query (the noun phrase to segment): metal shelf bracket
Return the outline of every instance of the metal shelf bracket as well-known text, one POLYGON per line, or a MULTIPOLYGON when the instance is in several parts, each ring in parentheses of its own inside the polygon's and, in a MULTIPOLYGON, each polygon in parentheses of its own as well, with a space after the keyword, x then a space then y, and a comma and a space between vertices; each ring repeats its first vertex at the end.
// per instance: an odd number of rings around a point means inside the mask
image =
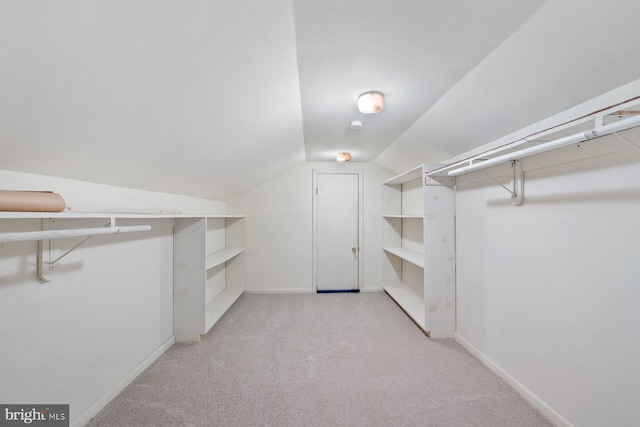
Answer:
POLYGON ((524 202, 524 175, 522 167, 522 161, 518 159, 510 161, 513 172, 513 176, 511 182, 511 189, 496 180, 495 178, 488 174, 483 170, 478 170, 505 190, 511 195, 511 201, 513 205, 518 206, 522 205, 524 202))

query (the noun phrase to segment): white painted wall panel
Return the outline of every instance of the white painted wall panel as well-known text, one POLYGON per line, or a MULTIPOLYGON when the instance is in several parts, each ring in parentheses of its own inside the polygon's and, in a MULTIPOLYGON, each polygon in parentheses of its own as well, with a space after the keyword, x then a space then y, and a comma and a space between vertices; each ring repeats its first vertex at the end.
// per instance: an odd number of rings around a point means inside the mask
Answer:
POLYGON ((246 213, 246 234, 247 290, 267 292, 271 291, 312 292, 312 170, 364 171, 364 249, 361 253, 364 257, 364 290, 382 289, 380 270, 383 255, 381 239, 382 228, 381 205, 382 197, 381 190, 383 181, 392 177, 392 174, 370 163, 350 163, 346 164, 305 162, 237 197, 228 202, 228 214, 246 213))
POLYGON ((637 250, 640 234, 640 152, 629 150, 623 152, 543 169, 527 171, 525 175, 525 205, 518 207, 512 206, 507 192, 487 180, 459 185, 456 196, 457 302, 457 331, 460 336, 566 420, 576 426, 637 425, 640 420, 640 372, 637 368, 637 355, 640 350, 640 336, 635 327, 640 324, 640 310, 636 309, 640 296, 640 264, 637 260, 637 250))
MULTIPOLYGON (((149 232, 107 236, 95 236, 62 260, 59 275, 47 284, 38 283, 35 278, 36 242, 0 244, 0 340, 3 344, 0 348, 0 401, 7 403, 69 403, 72 421, 173 336, 172 313, 172 221, 154 220, 149 222, 153 228, 149 232)), ((1 220, 0 231, 38 229, 40 220, 1 220)), ((96 220, 59 220, 59 227, 96 226, 96 220)))

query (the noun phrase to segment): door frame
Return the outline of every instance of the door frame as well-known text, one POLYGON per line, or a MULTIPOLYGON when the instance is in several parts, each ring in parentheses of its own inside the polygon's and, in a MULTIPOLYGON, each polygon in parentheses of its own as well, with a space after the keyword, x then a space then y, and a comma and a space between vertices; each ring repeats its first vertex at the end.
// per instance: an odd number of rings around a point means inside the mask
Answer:
POLYGON ((362 290, 364 283, 364 211, 364 196, 363 198, 364 179, 362 170, 344 171, 313 169, 312 190, 312 247, 312 292, 317 293, 317 257, 318 253, 317 242, 317 195, 318 175, 323 174, 358 175, 358 290, 362 290))

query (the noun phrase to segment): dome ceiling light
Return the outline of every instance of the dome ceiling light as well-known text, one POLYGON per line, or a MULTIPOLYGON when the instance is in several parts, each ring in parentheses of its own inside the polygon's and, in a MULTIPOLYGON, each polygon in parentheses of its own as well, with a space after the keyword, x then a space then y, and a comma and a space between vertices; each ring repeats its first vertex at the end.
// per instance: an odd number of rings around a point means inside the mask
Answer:
POLYGON ((384 95, 380 92, 374 91, 370 91, 364 93, 359 96, 358 101, 358 107, 359 111, 365 114, 371 114, 380 112, 384 106, 384 95))
POLYGON ((337 161, 340 162, 347 162, 351 160, 351 156, 350 153, 346 152, 339 152, 341 153, 337 153, 337 161))

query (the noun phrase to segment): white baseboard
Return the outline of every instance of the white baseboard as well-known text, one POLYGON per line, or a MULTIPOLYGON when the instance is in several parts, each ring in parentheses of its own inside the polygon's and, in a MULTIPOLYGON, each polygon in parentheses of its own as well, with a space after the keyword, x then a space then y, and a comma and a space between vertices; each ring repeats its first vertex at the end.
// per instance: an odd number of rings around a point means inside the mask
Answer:
POLYGON ((535 394, 492 360, 470 343, 457 333, 455 333, 455 340, 461 345, 513 388, 529 403, 540 412, 548 418, 555 424, 562 427, 572 427, 574 426, 535 394))
POLYGON ((146 369, 171 347, 175 342, 175 337, 172 336, 150 355, 110 389, 100 398, 84 411, 70 423, 70 427, 81 427, 85 425, 107 405, 112 400, 121 392, 146 369))
MULTIPOLYGON (((254 289, 249 289, 245 290, 245 293, 254 294, 299 294, 314 293, 313 289, 299 288, 293 289, 268 289, 264 290, 254 289)), ((360 292, 383 292, 383 288, 369 288, 360 290, 360 292)))
POLYGON ((312 293, 312 289, 302 288, 295 288, 293 289, 264 289, 266 290, 258 289, 246 289, 244 293, 253 294, 299 294, 312 293))

